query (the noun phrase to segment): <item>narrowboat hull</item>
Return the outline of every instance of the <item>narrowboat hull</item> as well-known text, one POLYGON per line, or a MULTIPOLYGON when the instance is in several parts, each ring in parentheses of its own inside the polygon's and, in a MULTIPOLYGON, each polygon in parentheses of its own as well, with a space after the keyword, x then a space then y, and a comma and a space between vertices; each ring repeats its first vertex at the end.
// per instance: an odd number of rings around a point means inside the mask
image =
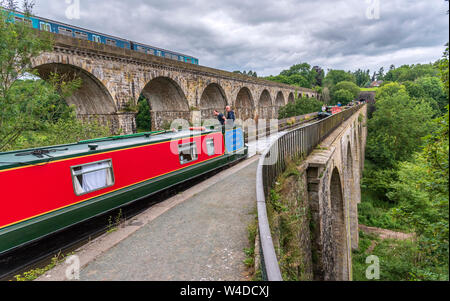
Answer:
POLYGON ((243 142, 244 138, 242 128, 229 131, 219 132, 215 131, 179 134, 166 134, 153 138, 148 134, 139 136, 106 138, 75 144, 31 151, 23 151, 0 154, 0 179, 3 197, 0 201, 0 256, 4 255, 75 225, 125 206, 166 189, 245 158, 248 151, 243 142), (81 187, 95 184, 95 180, 89 179, 85 174, 99 176, 98 171, 103 175, 106 184, 84 191, 81 187), (54 151, 48 160, 42 154, 47 151, 54 151), (103 172, 105 168, 98 166, 105 165, 110 172, 109 177, 103 172), (83 170, 84 167, 96 169, 83 170), (10 161, 7 165, 3 161, 10 161))
POLYGON ((141 199, 148 197, 173 186, 190 180, 207 173, 225 166, 233 162, 244 159, 247 155, 247 150, 242 154, 235 154, 222 156, 201 164, 192 166, 182 170, 166 175, 129 187, 59 210, 44 215, 0 230, 0 255, 10 252, 50 235, 68 228, 76 224, 84 222, 90 219, 130 204, 141 199))

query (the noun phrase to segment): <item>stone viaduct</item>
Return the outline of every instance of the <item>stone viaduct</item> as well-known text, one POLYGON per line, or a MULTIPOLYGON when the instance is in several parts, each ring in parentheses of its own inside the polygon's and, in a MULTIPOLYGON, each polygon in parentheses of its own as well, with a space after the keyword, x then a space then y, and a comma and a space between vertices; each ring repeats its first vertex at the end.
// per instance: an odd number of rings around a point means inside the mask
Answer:
POLYGON ((325 140, 320 145, 306 160, 306 176, 308 200, 312 219, 311 223, 316 226, 311 228, 311 248, 316 253, 313 273, 316 280, 352 280, 352 249, 357 249, 359 241, 358 216, 357 206, 361 201, 360 181, 363 173, 367 132, 366 122, 367 118, 367 106, 364 106, 337 129, 325 140))
POLYGON ((140 97, 144 96, 149 102, 151 108, 152 128, 157 129, 165 127, 173 120, 179 118, 189 120, 194 123, 202 119, 213 118, 213 109, 223 111, 226 105, 232 105, 239 120, 277 118, 279 107, 294 101, 295 97, 319 97, 313 90, 286 85, 224 71, 182 62, 65 36, 54 35, 54 51, 43 53, 32 60, 32 65, 44 80, 52 73, 64 74, 71 78, 76 76, 82 79, 82 87, 66 100, 68 104, 75 104, 78 117, 83 119, 98 118, 104 123, 108 123, 117 133, 120 129, 125 135, 136 131, 136 105, 140 97))

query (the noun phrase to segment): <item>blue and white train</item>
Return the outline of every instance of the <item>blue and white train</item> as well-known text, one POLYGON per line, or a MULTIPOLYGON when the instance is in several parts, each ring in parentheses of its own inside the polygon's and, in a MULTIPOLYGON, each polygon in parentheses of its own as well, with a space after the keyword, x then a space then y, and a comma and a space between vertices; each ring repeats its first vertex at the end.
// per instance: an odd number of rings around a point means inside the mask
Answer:
POLYGON ((197 58, 179 53, 140 43, 127 40, 104 34, 59 22, 35 16, 28 17, 19 12, 12 12, 13 20, 15 22, 27 22, 34 28, 40 30, 73 37, 107 45, 128 49, 161 57, 197 65, 199 64, 199 60, 197 58))

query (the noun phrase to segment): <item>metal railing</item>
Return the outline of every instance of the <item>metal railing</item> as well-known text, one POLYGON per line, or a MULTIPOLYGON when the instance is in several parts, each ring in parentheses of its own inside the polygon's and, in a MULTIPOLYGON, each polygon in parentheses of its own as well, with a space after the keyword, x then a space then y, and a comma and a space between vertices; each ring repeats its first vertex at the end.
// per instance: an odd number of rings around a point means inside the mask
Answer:
POLYGON ((340 113, 306 126, 288 132, 277 139, 261 156, 257 170, 256 185, 260 246, 262 275, 264 280, 273 281, 283 281, 273 242, 267 214, 266 200, 276 180, 286 169, 286 159, 306 158, 314 149, 338 127, 351 116, 362 108, 363 104, 345 110, 340 113))

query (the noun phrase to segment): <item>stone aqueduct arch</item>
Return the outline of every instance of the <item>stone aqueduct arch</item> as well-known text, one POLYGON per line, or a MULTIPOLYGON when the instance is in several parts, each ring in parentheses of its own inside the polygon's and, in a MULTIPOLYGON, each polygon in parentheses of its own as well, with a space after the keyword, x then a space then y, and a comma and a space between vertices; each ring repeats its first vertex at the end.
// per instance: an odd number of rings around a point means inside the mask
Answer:
POLYGON ((308 191, 311 214, 311 222, 315 225, 312 229, 312 242, 318 256, 314 269, 315 280, 350 280, 352 276, 352 250, 357 249, 359 244, 358 230, 359 232, 357 206, 361 200, 360 182, 363 170, 364 149, 368 130, 363 126, 365 117, 361 121, 359 116, 367 114, 365 107, 359 114, 354 114, 345 124, 344 128, 337 133, 330 136, 322 146, 324 150, 316 150, 307 158, 308 170, 308 191))
POLYGON ((178 118, 193 120, 200 115, 203 120, 213 118, 212 113, 214 109, 224 111, 224 106, 229 105, 233 106, 238 118, 243 120, 257 118, 268 119, 276 117, 281 101, 277 101, 277 96, 282 98, 283 106, 297 90, 310 94, 311 90, 248 78, 218 70, 186 64, 138 53, 128 52, 105 45, 98 45, 70 38, 56 36, 58 44, 53 52, 46 52, 32 60, 32 67, 36 68, 44 79, 52 72, 71 75, 76 74, 83 80, 83 86, 67 102, 76 106, 77 115, 81 118, 99 118, 110 123, 112 128, 125 134, 132 133, 136 130, 135 114, 132 110, 141 95, 148 98, 151 107, 152 125, 155 130, 161 128, 165 122, 178 118), (267 92, 270 98, 270 106, 267 102, 267 92))

